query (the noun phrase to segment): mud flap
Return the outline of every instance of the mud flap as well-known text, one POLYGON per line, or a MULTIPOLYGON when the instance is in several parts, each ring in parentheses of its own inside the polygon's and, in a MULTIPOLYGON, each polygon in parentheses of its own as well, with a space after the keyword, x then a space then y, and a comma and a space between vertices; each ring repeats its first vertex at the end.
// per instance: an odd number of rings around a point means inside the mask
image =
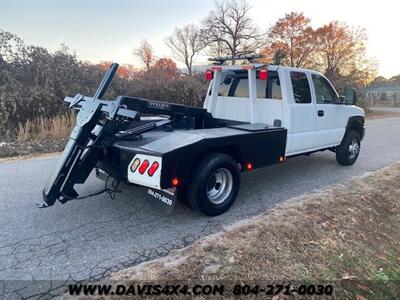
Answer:
POLYGON ((171 213, 173 210, 176 204, 177 198, 177 192, 176 188, 166 189, 160 190, 156 189, 148 188, 147 193, 147 197, 152 205, 159 210, 160 209, 165 213, 171 213))

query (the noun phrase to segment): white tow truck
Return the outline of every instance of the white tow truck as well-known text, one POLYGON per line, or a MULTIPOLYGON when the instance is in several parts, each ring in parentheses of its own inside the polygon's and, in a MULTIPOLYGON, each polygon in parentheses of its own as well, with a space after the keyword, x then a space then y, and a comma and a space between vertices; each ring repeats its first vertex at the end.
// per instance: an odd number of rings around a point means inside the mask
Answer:
MULTIPOLYGON (((57 199, 62 203, 80 197, 74 188, 75 184, 84 183, 94 167, 99 177, 137 185, 147 187, 149 197, 172 209, 178 197, 191 207, 209 215, 218 215, 228 210, 236 198, 240 184, 240 173, 278 163, 284 163, 286 159, 298 155, 327 150, 334 152, 338 163, 345 166, 354 164, 360 152, 360 143, 364 136, 364 111, 355 105, 356 95, 354 89, 346 89, 345 96, 339 96, 332 84, 320 72, 288 67, 251 63, 252 57, 239 57, 251 62, 243 65, 224 65, 229 58, 218 58, 205 74, 210 82, 203 109, 165 102, 122 96, 114 100, 100 100, 119 65, 113 64, 93 98, 80 95, 65 98, 65 102, 72 108, 79 110, 76 126, 54 172, 43 191, 44 207, 52 206, 57 199), (156 115, 151 118, 141 117, 140 113, 156 115)), ((110 188, 106 186, 105 191, 111 192, 110 188)))

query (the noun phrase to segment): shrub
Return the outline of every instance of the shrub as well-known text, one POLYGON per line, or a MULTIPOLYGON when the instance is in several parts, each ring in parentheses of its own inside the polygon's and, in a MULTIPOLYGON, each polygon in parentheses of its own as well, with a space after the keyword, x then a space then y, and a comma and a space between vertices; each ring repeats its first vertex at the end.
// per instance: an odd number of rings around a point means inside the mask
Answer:
MULTIPOLYGON (((59 51, 50 54, 45 48, 25 45, 21 39, 10 33, 0 30, 0 134, 1 138, 22 140, 45 136, 54 137, 65 135, 65 131, 71 121, 68 109, 62 103, 62 99, 66 96, 72 96, 78 93, 86 95, 93 95, 105 72, 108 64, 104 63, 95 65, 90 63, 79 61, 75 55, 69 53, 68 48, 63 45, 59 51), (50 131, 56 131, 52 136, 50 131)), ((181 76, 175 66, 164 61, 146 72, 140 72, 129 69, 129 77, 124 73, 118 73, 103 99, 112 99, 119 95, 126 95, 198 106, 202 104, 206 91, 206 84, 197 76, 181 76)))

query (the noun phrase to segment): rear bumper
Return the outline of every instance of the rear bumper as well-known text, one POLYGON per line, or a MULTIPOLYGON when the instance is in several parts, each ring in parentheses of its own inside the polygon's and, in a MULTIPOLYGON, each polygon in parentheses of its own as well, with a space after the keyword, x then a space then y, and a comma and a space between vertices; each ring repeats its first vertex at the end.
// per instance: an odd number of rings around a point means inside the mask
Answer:
POLYGON ((128 184, 134 184, 151 188, 158 189, 168 188, 170 186, 162 186, 161 177, 163 166, 163 158, 161 154, 157 153, 143 151, 143 149, 133 147, 129 149, 114 145, 114 146, 107 148, 102 157, 96 164, 96 176, 103 180, 107 180, 108 177, 116 178, 128 184), (140 167, 145 161, 148 163, 147 167, 139 171, 140 167), (156 162, 158 166, 154 172, 150 170, 151 168, 156 162), (134 162, 139 162, 137 166, 133 167, 134 162))

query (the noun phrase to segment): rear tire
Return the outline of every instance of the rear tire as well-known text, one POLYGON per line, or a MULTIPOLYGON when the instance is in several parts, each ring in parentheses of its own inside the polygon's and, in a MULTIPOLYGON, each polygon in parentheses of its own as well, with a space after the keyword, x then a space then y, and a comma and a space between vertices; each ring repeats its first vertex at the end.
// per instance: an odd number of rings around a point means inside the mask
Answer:
POLYGON ((337 148, 336 151, 336 158, 337 162, 341 165, 348 166, 353 165, 357 159, 360 151, 360 140, 361 140, 360 136, 358 132, 353 130, 349 130, 346 134, 341 143, 337 148))
POLYGON ((205 215, 214 216, 224 213, 231 207, 237 196, 240 184, 240 177, 237 162, 231 157, 225 154, 219 153, 210 153, 203 158, 195 167, 192 174, 192 178, 187 187, 187 203, 191 208, 202 211, 205 215))

